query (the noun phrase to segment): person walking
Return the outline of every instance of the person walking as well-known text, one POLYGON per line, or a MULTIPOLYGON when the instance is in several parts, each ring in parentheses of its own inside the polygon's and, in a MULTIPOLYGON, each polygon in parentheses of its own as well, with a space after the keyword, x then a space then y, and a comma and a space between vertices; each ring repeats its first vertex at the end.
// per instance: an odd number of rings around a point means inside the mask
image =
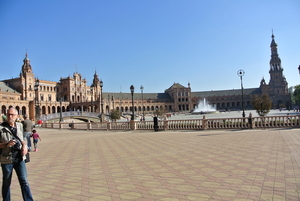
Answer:
POLYGON ((155 115, 153 119, 154 123, 154 129, 156 133, 158 130, 158 117, 156 116, 155 115))
POLYGON ((24 140, 23 131, 23 124, 15 121, 18 117, 18 111, 14 108, 10 107, 7 111, 7 117, 6 121, 0 124, 0 146, 1 152, 0 159, 2 171, 2 193, 3 201, 11 201, 10 188, 12 178, 13 170, 14 169, 17 175, 21 189, 22 195, 24 201, 32 201, 33 199, 27 178, 27 172, 25 162, 26 155, 28 151, 27 144, 24 140))
POLYGON ((24 121, 21 123, 23 123, 24 137, 25 138, 26 138, 28 149, 30 151, 32 151, 31 144, 31 142, 30 137, 32 132, 33 126, 32 122, 29 118, 28 120, 28 116, 26 113, 24 116, 24 121))
POLYGON ((38 151, 37 146, 38 140, 42 141, 41 140, 41 139, 38 133, 36 133, 36 130, 33 130, 31 136, 33 137, 34 151, 38 151))

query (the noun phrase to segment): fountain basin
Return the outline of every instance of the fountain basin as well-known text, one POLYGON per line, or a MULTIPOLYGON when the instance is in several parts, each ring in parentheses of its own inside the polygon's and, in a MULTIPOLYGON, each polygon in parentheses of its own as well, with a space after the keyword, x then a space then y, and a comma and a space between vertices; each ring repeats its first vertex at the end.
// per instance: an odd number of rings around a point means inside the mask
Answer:
POLYGON ((208 114, 215 113, 219 113, 219 111, 201 111, 199 112, 193 112, 190 114, 195 115, 199 115, 208 114))

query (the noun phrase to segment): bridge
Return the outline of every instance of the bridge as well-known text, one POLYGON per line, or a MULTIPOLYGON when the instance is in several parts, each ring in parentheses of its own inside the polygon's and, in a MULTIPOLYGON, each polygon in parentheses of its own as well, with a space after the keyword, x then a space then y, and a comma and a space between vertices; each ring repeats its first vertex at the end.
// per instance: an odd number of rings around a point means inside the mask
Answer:
POLYGON ((90 122, 98 121, 99 123, 99 113, 90 112, 78 111, 70 111, 66 112, 62 112, 60 115, 60 113, 46 114, 41 115, 41 120, 45 122, 46 121, 50 121, 59 120, 60 118, 60 116, 61 114, 63 119, 69 118, 72 119, 77 119, 81 120, 85 122, 92 121, 90 122))
MULTIPOLYGON (((70 111, 66 112, 62 112, 62 117, 64 120, 67 119, 77 119, 81 120, 85 122, 91 121, 92 122, 99 122, 100 120, 100 115, 101 114, 92 112, 76 111, 70 111)), ((44 122, 47 121, 59 121, 60 117, 60 113, 54 113, 52 114, 45 114, 41 115, 40 119, 44 122)), ((121 117, 125 119, 129 116, 131 117, 132 113, 124 112, 121 115, 121 117)), ((105 120, 109 120, 109 116, 104 114, 105 120)), ((141 114, 135 114, 136 117, 141 117, 141 114)))

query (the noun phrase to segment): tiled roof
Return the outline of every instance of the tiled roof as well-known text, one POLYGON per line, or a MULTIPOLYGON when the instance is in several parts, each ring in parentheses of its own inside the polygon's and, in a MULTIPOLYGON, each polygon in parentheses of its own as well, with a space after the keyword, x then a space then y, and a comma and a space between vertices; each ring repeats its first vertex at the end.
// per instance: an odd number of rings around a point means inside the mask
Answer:
MULTIPOLYGON (((131 93, 115 93, 103 92, 103 97, 106 98, 110 97, 110 99, 111 99, 113 95, 114 99, 130 99, 132 98, 131 93)), ((171 97, 166 93, 143 93, 143 99, 171 99, 171 97)), ((134 93, 133 99, 142 99, 142 94, 140 93, 134 93)))
MULTIPOLYGON (((196 92, 192 92, 192 97, 204 97, 221 96, 226 96, 241 95, 242 93, 241 89, 234 89, 230 90, 220 90, 216 91, 212 90, 210 91, 196 92)), ((244 89, 244 95, 257 94, 261 94, 261 92, 260 88, 246 88, 248 89, 244 89)))
POLYGON ((16 91, 16 90, 12 88, 8 85, 5 83, 0 81, 0 88, 1 92, 16 93, 20 94, 20 93, 16 91))
MULTIPOLYGON (((205 98, 203 97, 222 96, 226 96, 241 95, 241 89, 233 89, 231 90, 221 90, 213 91, 215 90, 210 91, 196 92, 191 92, 192 97, 200 97, 205 98)), ((143 93, 143 99, 171 99, 171 98, 168 93, 143 93)), ((107 92, 103 92, 103 97, 106 98, 110 97, 111 100, 112 96, 116 99, 131 99, 131 93, 117 93, 107 92)), ((244 95, 257 94, 261 94, 261 92, 260 88, 246 88, 248 89, 244 89, 244 95)), ((134 99, 142 99, 142 94, 140 93, 134 93, 134 99)))
POLYGON ((187 88, 182 85, 178 83, 174 83, 171 87, 166 90, 169 90, 175 88, 187 88))

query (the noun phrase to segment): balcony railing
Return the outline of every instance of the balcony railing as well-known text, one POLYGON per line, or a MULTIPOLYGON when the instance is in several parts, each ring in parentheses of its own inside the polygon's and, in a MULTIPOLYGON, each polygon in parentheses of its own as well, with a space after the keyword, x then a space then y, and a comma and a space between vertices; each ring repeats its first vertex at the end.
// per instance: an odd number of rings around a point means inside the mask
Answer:
MULTIPOLYGON (((256 129, 277 128, 300 127, 300 123, 299 122, 300 116, 297 115, 293 116, 289 115, 287 116, 271 116, 265 117, 241 118, 230 118, 208 119, 205 118, 201 119, 172 120, 164 120, 158 121, 158 126, 159 130, 206 130, 229 129, 256 129)), ((88 130, 154 130, 154 125, 153 121, 137 121, 115 122, 106 122, 68 123, 64 122, 60 123, 56 122, 49 122, 45 121, 42 125, 42 127, 47 128, 69 129, 88 130)))

